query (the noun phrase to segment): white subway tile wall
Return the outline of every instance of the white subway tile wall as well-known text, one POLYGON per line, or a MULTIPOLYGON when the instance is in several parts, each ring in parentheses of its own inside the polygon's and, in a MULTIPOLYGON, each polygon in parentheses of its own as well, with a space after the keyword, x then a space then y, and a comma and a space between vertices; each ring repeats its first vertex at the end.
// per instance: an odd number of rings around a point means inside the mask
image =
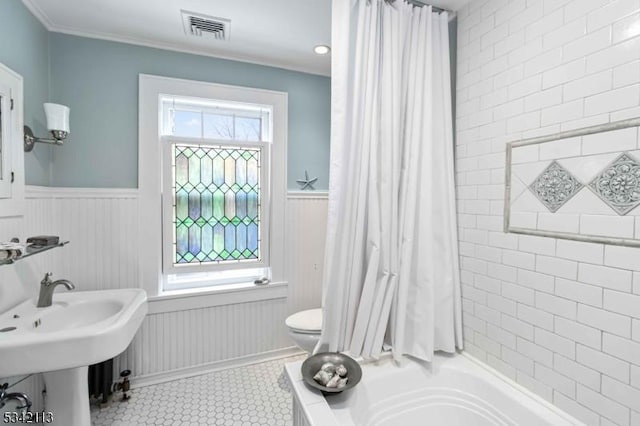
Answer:
MULTIPOLYGON (((505 143, 513 140, 640 116, 640 0, 476 0, 458 11, 457 143, 456 162, 466 350, 589 425, 640 425, 640 249, 559 240, 502 233, 500 225, 502 221, 505 143)), ((636 211, 618 220, 600 212, 574 221, 585 208, 598 209, 596 197, 581 197, 574 202, 568 215, 539 215, 551 226, 575 229, 588 233, 604 233, 604 228, 618 236, 640 238, 640 217, 636 211)), ((562 146, 546 145, 530 147, 514 156, 514 164, 572 156, 579 149, 595 153, 637 149, 638 129, 620 132, 615 139, 591 137, 562 146)), ((526 223, 532 218, 524 215, 516 220, 526 223)))

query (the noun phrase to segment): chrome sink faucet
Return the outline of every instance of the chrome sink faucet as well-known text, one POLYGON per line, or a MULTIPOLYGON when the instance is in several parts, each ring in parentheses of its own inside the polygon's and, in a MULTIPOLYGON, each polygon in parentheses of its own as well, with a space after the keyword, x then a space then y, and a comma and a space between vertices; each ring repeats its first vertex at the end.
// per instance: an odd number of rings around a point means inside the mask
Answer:
POLYGON ((69 281, 65 279, 51 281, 52 273, 48 272, 50 273, 46 273, 44 278, 41 282, 39 297, 37 307, 47 307, 52 305, 52 298, 54 290, 58 285, 63 285, 69 290, 75 289, 75 285, 69 281))

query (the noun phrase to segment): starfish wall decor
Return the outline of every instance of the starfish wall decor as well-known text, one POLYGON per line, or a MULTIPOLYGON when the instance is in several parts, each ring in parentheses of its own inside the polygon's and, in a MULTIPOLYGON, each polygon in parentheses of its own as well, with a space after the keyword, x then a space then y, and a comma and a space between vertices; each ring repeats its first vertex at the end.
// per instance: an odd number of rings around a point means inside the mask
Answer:
POLYGON ((315 177, 311 179, 309 177, 307 170, 305 170, 305 178, 303 179, 296 180, 297 183, 301 185, 301 190, 309 189, 311 190, 315 190, 314 186, 313 188, 313 184, 315 184, 319 177, 315 177))

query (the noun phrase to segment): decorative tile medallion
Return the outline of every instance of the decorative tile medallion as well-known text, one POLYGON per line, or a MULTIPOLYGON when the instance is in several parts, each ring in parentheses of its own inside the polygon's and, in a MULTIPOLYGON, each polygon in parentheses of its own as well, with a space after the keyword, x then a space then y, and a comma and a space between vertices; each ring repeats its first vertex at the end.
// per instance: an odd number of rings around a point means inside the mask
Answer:
POLYGON ((589 187, 606 203, 615 211, 620 215, 625 215, 640 204, 640 163, 636 160, 624 152, 623 154, 610 164, 589 184, 589 187))
POLYGON ((529 187, 533 193, 553 214, 568 201, 572 197, 583 188, 582 184, 557 162, 554 160, 534 181, 529 187))

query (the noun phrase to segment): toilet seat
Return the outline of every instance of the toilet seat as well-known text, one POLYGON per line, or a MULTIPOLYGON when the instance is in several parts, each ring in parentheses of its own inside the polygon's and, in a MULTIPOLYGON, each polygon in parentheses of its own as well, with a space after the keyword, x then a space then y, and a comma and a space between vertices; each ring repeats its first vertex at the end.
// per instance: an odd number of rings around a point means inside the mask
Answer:
POLYGON ((317 308, 298 312, 288 317, 285 322, 286 326, 293 332, 309 334, 317 334, 321 332, 322 324, 322 308, 317 308))

